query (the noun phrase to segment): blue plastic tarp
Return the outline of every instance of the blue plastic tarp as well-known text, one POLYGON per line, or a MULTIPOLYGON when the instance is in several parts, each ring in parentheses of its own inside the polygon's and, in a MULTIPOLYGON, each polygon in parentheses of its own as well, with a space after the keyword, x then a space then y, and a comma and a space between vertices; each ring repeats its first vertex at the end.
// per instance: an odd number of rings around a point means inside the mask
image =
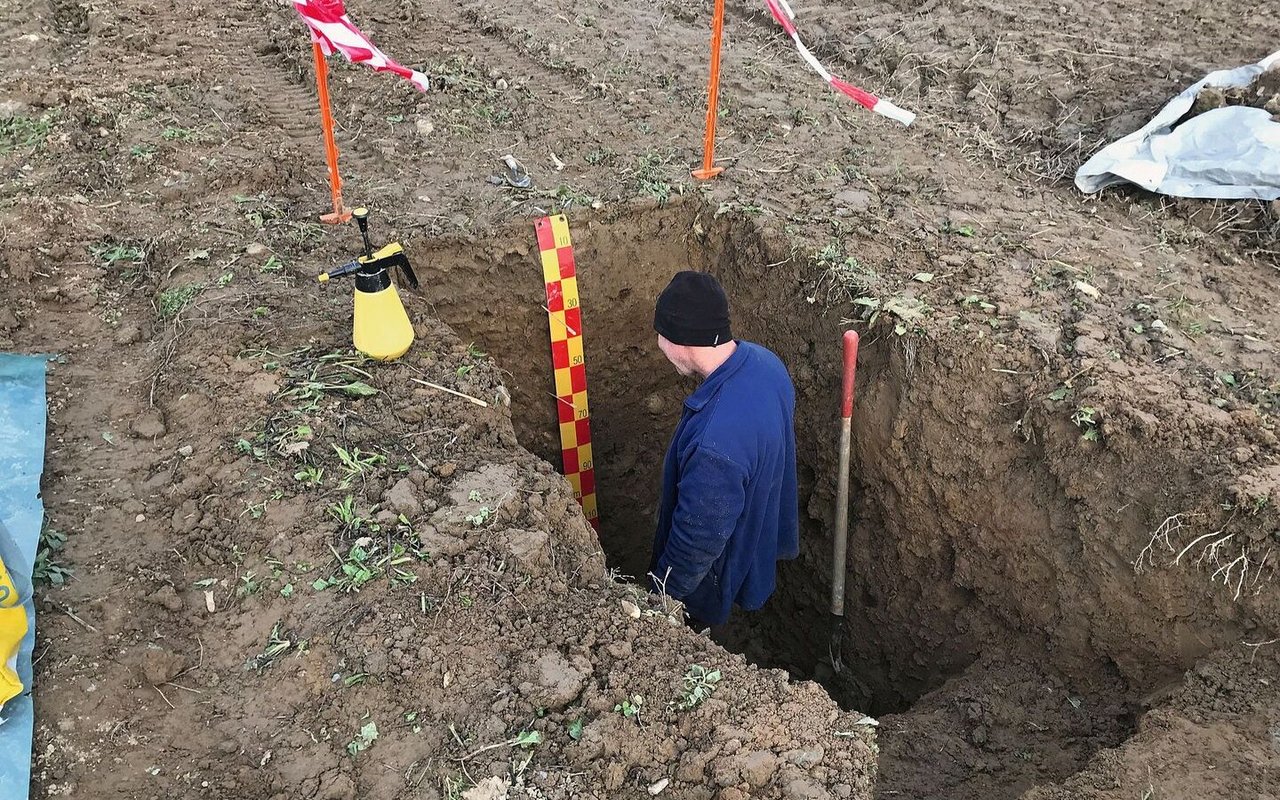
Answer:
MULTIPOLYGON (((43 519, 43 508, 40 496, 40 480, 43 469, 46 415, 45 375, 46 357, 0 353, 0 529, 0 538, 9 537, 16 551, 5 557, 6 567, 15 574, 15 582, 29 585, 43 519), (17 560, 17 571, 10 565, 10 560, 17 560)), ((27 692, 5 704, 0 714, 0 798, 7 800, 25 800, 29 797, 33 730, 32 673, 35 627, 32 623, 19 651, 18 673, 27 692)), ((28 618, 34 622, 34 603, 27 599, 28 618)))

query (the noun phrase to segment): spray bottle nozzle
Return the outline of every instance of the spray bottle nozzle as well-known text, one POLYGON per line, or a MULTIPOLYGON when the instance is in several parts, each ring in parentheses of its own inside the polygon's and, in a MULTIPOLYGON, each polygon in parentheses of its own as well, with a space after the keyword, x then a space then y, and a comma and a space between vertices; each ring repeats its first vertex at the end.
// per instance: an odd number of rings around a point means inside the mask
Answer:
POLYGON ((348 263, 325 273, 321 273, 318 277, 318 281, 322 283, 326 283, 332 278, 345 276, 356 272, 361 269, 362 265, 359 260, 348 263))
POLYGON ((319 275, 318 280, 322 283, 327 283, 330 279, 357 273, 357 289, 364 291, 376 291, 367 286, 361 287, 361 278, 370 278, 382 288, 389 284, 389 272, 391 268, 398 267, 411 287, 417 289, 419 284, 400 243, 394 242, 374 251, 368 235, 368 209, 362 208, 353 209, 352 213, 361 231, 365 253, 359 258, 333 270, 319 275))
POLYGON ((362 237, 364 249, 364 255, 366 259, 372 258, 373 253, 373 249, 368 233, 368 208, 361 207, 353 210, 352 214, 357 223, 362 237))

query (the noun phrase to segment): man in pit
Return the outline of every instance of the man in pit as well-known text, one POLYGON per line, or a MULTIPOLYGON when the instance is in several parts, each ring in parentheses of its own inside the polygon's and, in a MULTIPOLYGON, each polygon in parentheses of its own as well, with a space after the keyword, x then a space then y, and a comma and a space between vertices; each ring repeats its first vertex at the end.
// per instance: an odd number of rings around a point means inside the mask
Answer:
POLYGON ((687 397, 664 461, 661 499, 650 574, 654 589, 682 601, 696 631, 727 622, 733 604, 750 611, 760 609, 775 590, 776 562, 798 556, 798 511, 794 422, 795 392, 786 368, 776 355, 760 345, 732 338, 727 296, 718 282, 708 274, 684 270, 676 275, 657 299, 654 324, 659 349, 681 375, 698 379, 698 387, 687 397))

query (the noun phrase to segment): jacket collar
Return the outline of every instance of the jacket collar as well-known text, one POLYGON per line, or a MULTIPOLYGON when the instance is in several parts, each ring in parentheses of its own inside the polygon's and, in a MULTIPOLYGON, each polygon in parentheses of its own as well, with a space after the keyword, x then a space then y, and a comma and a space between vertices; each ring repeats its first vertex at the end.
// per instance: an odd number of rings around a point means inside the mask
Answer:
POLYGON ((694 392, 684 400, 684 405, 694 412, 700 411, 718 392, 731 376, 742 368, 750 356, 750 343, 740 340, 735 340, 737 344, 735 351, 727 360, 702 382, 694 392))

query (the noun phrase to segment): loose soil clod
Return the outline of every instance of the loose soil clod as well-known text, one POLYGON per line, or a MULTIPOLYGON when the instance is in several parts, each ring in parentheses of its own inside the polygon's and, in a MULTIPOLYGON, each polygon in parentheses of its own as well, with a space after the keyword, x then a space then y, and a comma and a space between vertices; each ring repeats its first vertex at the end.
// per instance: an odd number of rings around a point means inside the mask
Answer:
POLYGON ((1255 78, 1251 84, 1245 87, 1226 88, 1207 86, 1198 93, 1187 118, 1193 117, 1213 109, 1231 106, 1246 106, 1263 109, 1271 113, 1280 122, 1280 64, 1276 64, 1255 78))

